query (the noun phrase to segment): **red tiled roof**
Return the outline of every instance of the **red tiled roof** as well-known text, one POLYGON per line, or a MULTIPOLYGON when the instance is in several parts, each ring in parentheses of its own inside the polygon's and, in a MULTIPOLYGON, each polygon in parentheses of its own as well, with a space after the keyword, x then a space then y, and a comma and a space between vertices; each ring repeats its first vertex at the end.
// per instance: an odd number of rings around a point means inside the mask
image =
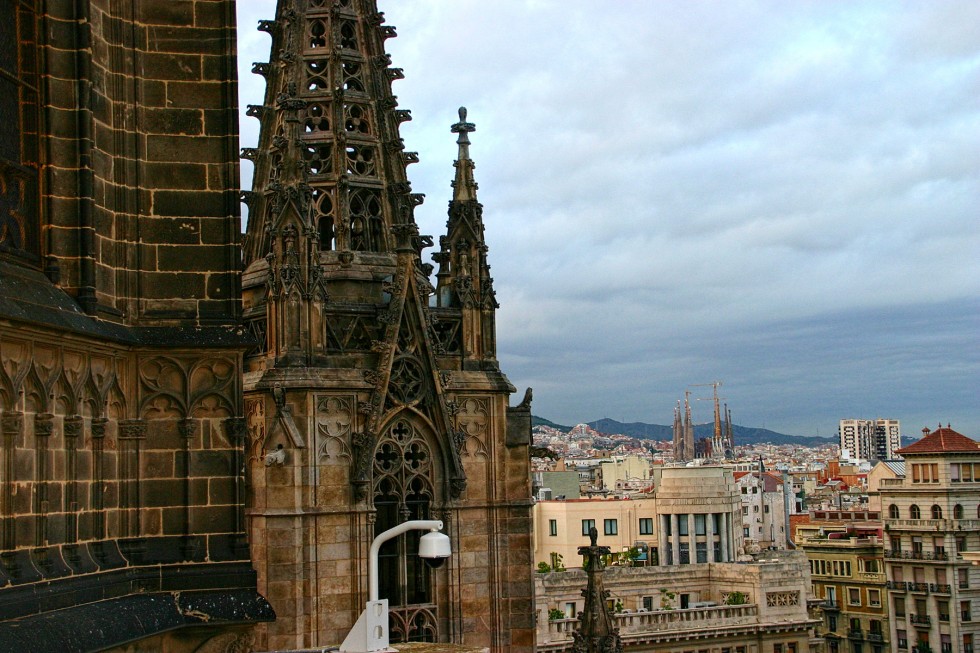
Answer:
POLYGON ((909 454, 917 454, 951 452, 977 452, 980 448, 979 443, 947 427, 941 427, 926 435, 918 441, 895 452, 902 455, 909 454))

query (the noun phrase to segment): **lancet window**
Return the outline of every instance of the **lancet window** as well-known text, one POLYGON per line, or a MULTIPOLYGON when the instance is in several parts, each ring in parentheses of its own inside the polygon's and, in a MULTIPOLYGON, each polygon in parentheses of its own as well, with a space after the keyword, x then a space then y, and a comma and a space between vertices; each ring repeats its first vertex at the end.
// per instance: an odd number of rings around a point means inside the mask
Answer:
MULTIPOLYGON (((380 533, 407 520, 430 519, 433 507, 433 463, 430 449, 420 430, 413 420, 404 417, 394 420, 385 430, 376 450, 373 467, 374 477, 374 501, 376 516, 375 532, 380 533)), ((436 609, 432 604, 430 570, 417 554, 421 532, 413 531, 383 544, 379 557, 379 589, 381 598, 387 598, 390 606, 392 641, 435 641, 438 635, 436 609)))

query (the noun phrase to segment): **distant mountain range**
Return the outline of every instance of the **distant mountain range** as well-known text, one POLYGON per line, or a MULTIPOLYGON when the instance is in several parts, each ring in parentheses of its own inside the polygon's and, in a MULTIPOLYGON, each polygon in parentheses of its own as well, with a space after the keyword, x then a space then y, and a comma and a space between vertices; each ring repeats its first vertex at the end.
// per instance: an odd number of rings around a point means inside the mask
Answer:
MULTIPOLYGON (((832 444, 838 441, 836 437, 798 436, 784 434, 761 428, 746 427, 732 424, 733 434, 736 445, 756 444, 768 443, 776 445, 796 445, 810 447, 832 444)), ((620 434, 641 439, 668 441, 672 440, 672 426, 644 423, 640 422, 624 423, 608 418, 604 418, 586 423, 601 434, 620 434)), ((574 427, 557 424, 543 418, 532 416, 532 426, 545 425, 567 433, 574 427)), ((713 433, 713 423, 695 425, 695 438, 711 437, 713 433)))

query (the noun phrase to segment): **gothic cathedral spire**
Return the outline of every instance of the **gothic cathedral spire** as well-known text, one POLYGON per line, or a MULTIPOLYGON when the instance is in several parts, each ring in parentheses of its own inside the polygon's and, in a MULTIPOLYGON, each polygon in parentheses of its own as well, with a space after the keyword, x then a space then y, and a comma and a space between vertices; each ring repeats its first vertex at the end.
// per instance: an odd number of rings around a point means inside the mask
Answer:
POLYGON ((261 588, 280 617, 257 642, 265 649, 304 648, 312 641, 340 643, 364 604, 368 550, 374 535, 408 519, 442 519, 453 542, 453 557, 437 571, 418 564, 411 535, 383 550, 379 576, 381 597, 389 600, 393 643, 421 633, 435 641, 460 641, 494 650, 519 650, 512 642, 533 642, 533 620, 514 607, 532 601, 529 519, 530 401, 508 407, 513 387, 497 367, 494 316, 497 309, 469 149, 469 135, 475 128, 463 111, 453 128, 459 148, 446 236, 441 238, 435 289, 421 254, 433 239, 419 234, 413 213, 424 197, 411 191, 406 170, 417 154, 405 151, 397 127, 411 115, 398 107, 390 85, 404 76, 384 51, 384 41, 396 35, 372 0, 279 0, 276 19, 259 23, 272 37, 272 61, 253 66, 268 81, 264 104, 248 108, 262 122, 258 147, 242 150, 256 165, 253 190, 244 194, 250 213, 244 256, 243 315, 256 344, 245 356, 244 394, 249 427, 250 539, 261 588), (464 556, 460 544, 464 525, 468 543, 464 556))

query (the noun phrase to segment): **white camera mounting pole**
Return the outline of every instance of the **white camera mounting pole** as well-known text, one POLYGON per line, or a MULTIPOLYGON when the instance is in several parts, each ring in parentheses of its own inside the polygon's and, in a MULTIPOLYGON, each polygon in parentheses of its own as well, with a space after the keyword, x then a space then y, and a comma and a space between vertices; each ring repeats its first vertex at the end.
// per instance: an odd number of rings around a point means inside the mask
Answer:
POLYGON ((444 523, 440 520, 411 520, 398 525, 378 535, 371 544, 369 555, 368 579, 369 599, 364 610, 340 647, 341 653, 369 653, 381 651, 394 651, 389 646, 390 639, 389 635, 388 604, 387 599, 379 600, 378 573, 378 565, 379 551, 382 544, 410 530, 429 530, 436 533, 442 529, 444 523))

